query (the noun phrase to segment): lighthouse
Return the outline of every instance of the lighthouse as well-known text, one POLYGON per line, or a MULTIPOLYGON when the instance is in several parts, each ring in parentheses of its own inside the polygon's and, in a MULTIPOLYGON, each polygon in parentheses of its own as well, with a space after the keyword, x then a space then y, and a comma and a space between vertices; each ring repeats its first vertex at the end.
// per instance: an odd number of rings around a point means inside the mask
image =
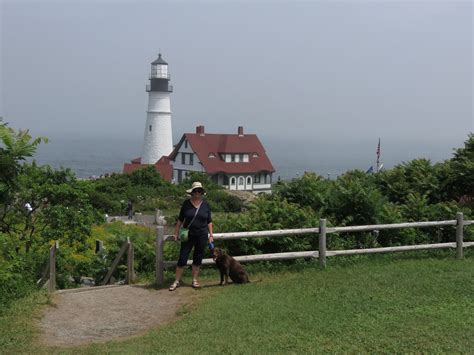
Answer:
POLYGON ((173 148, 172 141, 171 109, 170 106, 170 94, 173 90, 173 86, 169 84, 170 80, 170 76, 168 72, 168 64, 162 57, 160 52, 157 59, 151 63, 150 83, 145 87, 148 94, 148 101, 147 116, 144 134, 144 139, 141 158, 141 164, 154 164, 163 156, 167 156, 171 153, 173 148))

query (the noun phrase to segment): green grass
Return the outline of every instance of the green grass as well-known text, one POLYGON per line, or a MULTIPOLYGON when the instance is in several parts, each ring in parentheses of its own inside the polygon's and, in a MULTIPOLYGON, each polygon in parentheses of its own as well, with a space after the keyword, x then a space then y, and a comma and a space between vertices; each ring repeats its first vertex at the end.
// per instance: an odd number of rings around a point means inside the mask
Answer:
MULTIPOLYGON (((457 352, 468 353, 474 349, 472 333, 474 326, 474 254, 471 250, 462 261, 454 260, 452 253, 427 253, 330 259, 328 268, 322 272, 314 265, 298 264, 291 267, 277 266, 278 273, 258 273, 251 275, 252 283, 247 285, 203 288, 204 299, 194 310, 182 309, 182 318, 176 322, 152 331, 143 336, 119 342, 112 342, 71 349, 73 353, 103 353, 111 352, 134 353, 200 353, 217 351, 223 353, 274 353, 331 352, 457 352)), ((5 324, 0 322, 0 335, 5 324)), ((212 280, 219 279, 216 272, 212 280)))
POLYGON ((47 295, 45 291, 38 291, 18 301, 11 304, 6 312, 0 313, 0 353, 27 353, 32 351, 32 340, 38 336, 38 331, 33 325, 33 321, 40 316, 41 307, 49 303, 50 299, 47 295))

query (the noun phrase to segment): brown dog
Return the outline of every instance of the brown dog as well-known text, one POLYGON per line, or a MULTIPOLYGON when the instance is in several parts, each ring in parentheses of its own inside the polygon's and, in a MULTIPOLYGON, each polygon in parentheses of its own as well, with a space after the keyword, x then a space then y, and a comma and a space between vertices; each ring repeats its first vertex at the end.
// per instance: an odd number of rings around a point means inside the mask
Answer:
POLYGON ((221 281, 220 284, 223 285, 228 283, 228 278, 229 276, 234 283, 249 283, 249 279, 247 273, 241 264, 235 259, 229 255, 219 248, 215 248, 213 251, 213 259, 216 263, 217 267, 219 268, 221 281))

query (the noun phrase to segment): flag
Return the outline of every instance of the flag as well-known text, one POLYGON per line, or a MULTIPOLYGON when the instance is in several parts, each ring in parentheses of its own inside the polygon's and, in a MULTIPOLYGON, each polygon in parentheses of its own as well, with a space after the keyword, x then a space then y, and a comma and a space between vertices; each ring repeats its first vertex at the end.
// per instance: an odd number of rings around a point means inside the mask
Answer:
POLYGON ((371 167, 365 172, 368 173, 373 173, 373 166, 369 166, 371 167))

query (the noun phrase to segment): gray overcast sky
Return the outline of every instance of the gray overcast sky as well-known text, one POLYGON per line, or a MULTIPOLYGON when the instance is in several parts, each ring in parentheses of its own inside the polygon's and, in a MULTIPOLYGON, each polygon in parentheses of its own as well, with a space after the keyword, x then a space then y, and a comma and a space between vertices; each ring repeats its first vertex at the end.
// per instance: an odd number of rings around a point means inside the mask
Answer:
POLYGON ((209 2, 27 1, 4 1, 1 5, 1 57, 2 63, 0 113, 14 128, 30 128, 34 135, 59 136, 77 138, 99 137, 141 139, 145 125, 147 97, 145 87, 152 62, 160 49, 168 63, 175 91, 171 97, 174 137, 194 130, 195 125, 204 124, 208 132, 232 133, 242 124, 247 132, 277 139, 300 140, 309 138, 322 141, 361 140, 423 141, 438 142, 452 148, 461 145, 473 127, 473 81, 472 26, 473 4, 469 1, 342 1, 229 3, 209 2))

